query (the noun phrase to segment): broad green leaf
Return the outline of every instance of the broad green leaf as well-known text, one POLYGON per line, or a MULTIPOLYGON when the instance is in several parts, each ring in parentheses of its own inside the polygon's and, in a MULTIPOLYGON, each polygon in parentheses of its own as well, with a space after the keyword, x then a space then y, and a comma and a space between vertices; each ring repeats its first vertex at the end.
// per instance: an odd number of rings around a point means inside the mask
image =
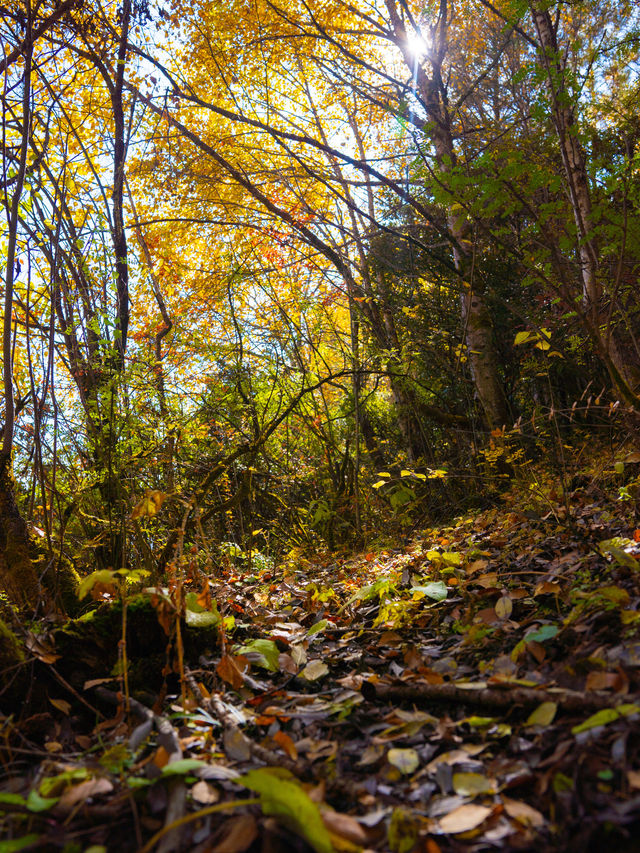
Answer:
POLYGON ((216 602, 212 602, 211 609, 208 610, 197 602, 197 595, 194 591, 187 594, 185 601, 186 606, 185 615, 186 624, 190 627, 201 628, 212 627, 218 625, 221 621, 221 617, 216 602))
POLYGON ((161 772, 163 776, 180 776, 192 774, 196 771, 207 767, 208 763, 200 759, 186 758, 171 762, 163 767, 161 772))
POLYGON ((557 703, 548 701, 540 704, 529 716, 525 724, 527 726, 549 726, 553 721, 557 711, 557 703))
POLYGON ((50 809, 58 802, 59 797, 44 797, 39 794, 37 790, 33 789, 29 792, 27 799, 27 808, 32 812, 36 813, 48 811, 50 809))
POLYGON ((241 654, 246 656, 258 665, 270 671, 276 672, 279 668, 279 650, 274 641, 263 639, 256 639, 240 647, 234 647, 234 654, 241 654))
POLYGON ((603 540, 598 547, 600 552, 603 556, 610 555, 618 565, 626 567, 634 571, 640 571, 640 561, 636 559, 619 546, 616 540, 603 540))
POLYGON ((544 625, 527 634, 525 637, 525 642, 534 641, 542 643, 554 637, 558 634, 559 630, 558 626, 554 625, 544 625))
POLYGON ((412 586, 412 593, 419 593, 430 598, 435 601, 442 601, 446 599, 448 594, 446 584, 442 581, 435 581, 425 585, 412 586))
POLYGON ((265 768, 251 771, 236 781, 260 795, 263 814, 277 817, 289 828, 306 840, 317 853, 334 853, 334 848, 329 834, 324 824, 318 807, 299 786, 293 777, 285 778, 277 768, 265 768))

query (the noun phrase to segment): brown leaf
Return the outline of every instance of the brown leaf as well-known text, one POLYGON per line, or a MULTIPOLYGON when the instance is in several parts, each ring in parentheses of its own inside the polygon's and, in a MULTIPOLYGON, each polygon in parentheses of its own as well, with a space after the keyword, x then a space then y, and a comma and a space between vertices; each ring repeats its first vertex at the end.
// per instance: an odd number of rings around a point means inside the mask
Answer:
POLYGON ((481 825, 492 813, 492 808, 473 804, 466 804, 455 809, 447 815, 441 818, 439 822, 441 831, 447 834, 455 834, 469 831, 481 825))
POLYGON ((273 735, 274 740, 292 760, 297 760, 298 754, 295 744, 292 739, 287 733, 280 730, 273 735))
POLYGON ((544 816, 538 811, 526 803, 514 800, 504 797, 503 802, 504 809, 509 816, 523 825, 541 829, 546 823, 544 816))
POLYGON ((247 814, 234 816, 226 819, 223 828, 225 835, 223 839, 210 849, 210 853, 244 853, 253 843, 258 836, 258 830, 255 818, 251 815, 247 814))
POLYGON ((356 819, 348 815, 328 810, 323 810, 321 814, 323 822, 331 834, 340 838, 345 839, 357 845, 363 846, 368 842, 367 832, 356 819))
POLYGON ((71 705, 68 701, 60 699, 54 699, 49 696, 49 702, 56 708, 66 715, 70 715, 69 714, 71 710, 71 705))
POLYGON ((236 690, 241 688, 244 684, 243 672, 246 670, 248 663, 245 657, 226 654, 225 653, 216 667, 216 672, 224 681, 228 683, 236 690))
POLYGON ((223 744, 225 753, 229 759, 240 762, 249 760, 251 754, 250 745, 248 740, 240 729, 233 727, 225 729, 223 737, 223 744))
POLYGON ((214 804, 220 800, 220 792, 211 784, 204 780, 200 780, 194 784, 190 790, 191 795, 195 801, 202 805, 209 805, 214 804))
POLYGON ((113 789, 113 785, 107 778, 93 778, 75 785, 65 791, 56 805, 55 809, 56 813, 63 814, 69 813, 77 804, 85 801, 90 798, 103 794, 110 793, 113 789))
POLYGON ((546 651, 544 645, 535 640, 531 640, 526 643, 526 648, 532 655, 539 664, 545 659, 546 655, 546 651))
POLYGON ((545 594, 559 595, 562 590, 561 585, 557 583, 548 581, 545 581, 538 584, 534 592, 534 597, 545 594))

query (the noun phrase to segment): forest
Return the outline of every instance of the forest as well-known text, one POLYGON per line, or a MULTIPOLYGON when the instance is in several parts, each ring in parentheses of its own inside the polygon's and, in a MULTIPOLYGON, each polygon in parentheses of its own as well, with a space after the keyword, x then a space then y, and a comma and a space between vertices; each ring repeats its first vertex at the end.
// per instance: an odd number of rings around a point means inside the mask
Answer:
POLYGON ((481 853, 485 851, 638 851, 640 816, 640 7, 627 0, 0 0, 2 395, 0 402, 0 851, 262 853, 481 853))

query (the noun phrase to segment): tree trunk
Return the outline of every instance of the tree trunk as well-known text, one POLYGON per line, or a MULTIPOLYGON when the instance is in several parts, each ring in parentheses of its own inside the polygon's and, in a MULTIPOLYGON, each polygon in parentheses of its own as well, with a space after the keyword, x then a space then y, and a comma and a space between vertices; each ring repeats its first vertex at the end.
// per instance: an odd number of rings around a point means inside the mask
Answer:
POLYGON ((546 73, 551 102, 552 118, 559 146, 577 234, 585 325, 600 352, 607 352, 604 361, 615 388, 626 401, 638 403, 633 388, 639 378, 637 366, 632 365, 624 356, 618 339, 613 329, 608 329, 603 337, 601 329, 609 324, 609 318, 603 315, 603 289, 599 274, 600 256, 594 232, 594 221, 589 179, 584 152, 577 136, 575 121, 575 106, 569 100, 566 81, 566 60, 558 45, 556 29, 547 8, 540 9, 532 3, 531 8, 532 19, 538 35, 542 64, 546 73))
MULTIPOLYGON (((469 367, 488 427, 500 427, 509 421, 509 409, 498 368, 499 360, 495 346, 491 318, 483 296, 473 279, 473 260, 470 241, 470 227, 465 215, 450 208, 448 226, 453 246, 454 263, 464 289, 461 295, 461 310, 469 367)), ((386 5, 398 47, 402 50, 406 65, 412 71, 415 89, 419 94, 428 118, 423 129, 430 137, 439 169, 444 175, 456 167, 456 154, 451 129, 451 116, 443 93, 445 89, 441 74, 441 67, 447 50, 447 15, 446 4, 442 7, 439 21, 433 28, 434 43, 428 55, 432 70, 429 76, 409 50, 406 27, 398 12, 396 0, 386 0, 386 5)))
POLYGON ((3 453, 0 456, 0 586, 11 602, 21 608, 34 610, 39 601, 41 593, 38 577, 32 556, 33 548, 29 535, 27 526, 17 506, 15 496, 15 483, 11 470, 11 457, 3 453))

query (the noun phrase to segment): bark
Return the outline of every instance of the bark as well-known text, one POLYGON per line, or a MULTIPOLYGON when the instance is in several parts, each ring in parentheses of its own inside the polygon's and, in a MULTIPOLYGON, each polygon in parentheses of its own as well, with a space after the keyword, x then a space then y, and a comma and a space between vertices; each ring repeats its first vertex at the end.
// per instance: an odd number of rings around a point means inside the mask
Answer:
POLYGON ((22 517, 16 502, 14 481, 11 470, 11 456, 0 452, 0 587, 7 595, 10 601, 20 608, 34 610, 41 597, 40 585, 32 556, 33 548, 26 523, 22 517))
POLYGON ((609 328, 603 337, 601 329, 609 324, 607 313, 603 311, 603 289, 600 273, 600 253, 594 233, 594 221, 590 185, 585 154, 579 142, 575 120, 575 108, 570 101, 566 83, 566 60, 558 45, 556 29, 548 9, 531 5, 531 15, 538 36, 541 61, 545 69, 551 101, 551 112, 560 152, 577 234, 585 325, 603 359, 615 388, 626 401, 637 404, 638 400, 632 389, 639 379, 637 366, 633 366, 624 356, 615 331, 609 328))
MULTIPOLYGON (((461 297, 461 308, 468 362, 478 398, 482 407, 487 424, 491 427, 502 427, 509 419, 509 410, 498 368, 499 361, 495 347, 491 318, 484 296, 473 277, 473 258, 470 226, 465 216, 451 210, 448 219, 448 230, 452 242, 455 267, 463 286, 461 297)), ((396 42, 403 53, 406 65, 413 73, 416 88, 428 117, 424 129, 430 136, 439 170, 445 174, 456 166, 456 155, 451 129, 451 118, 444 94, 445 87, 440 73, 447 46, 447 15, 446 2, 442 6, 438 23, 434 28, 434 45, 428 56, 431 67, 430 76, 410 53, 405 25, 398 12, 395 0, 385 0, 396 42)))

